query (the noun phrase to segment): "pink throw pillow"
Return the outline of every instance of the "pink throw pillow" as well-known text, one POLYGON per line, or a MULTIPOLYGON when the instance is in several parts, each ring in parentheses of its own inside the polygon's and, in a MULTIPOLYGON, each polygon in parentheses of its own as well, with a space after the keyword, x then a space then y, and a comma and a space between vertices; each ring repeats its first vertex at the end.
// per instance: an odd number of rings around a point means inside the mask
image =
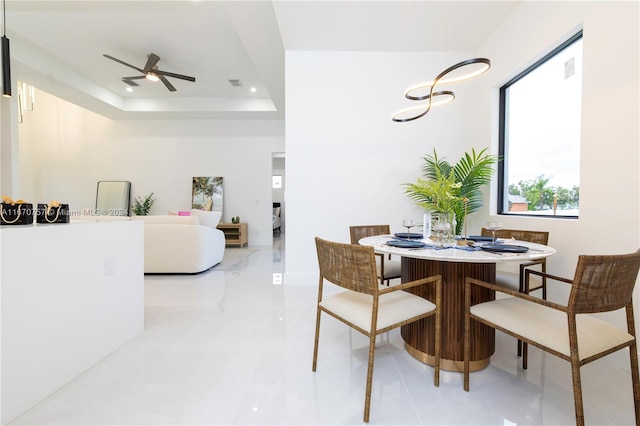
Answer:
POLYGON ((178 214, 180 216, 190 216, 191 214, 191 212, 189 211, 179 211, 178 214))

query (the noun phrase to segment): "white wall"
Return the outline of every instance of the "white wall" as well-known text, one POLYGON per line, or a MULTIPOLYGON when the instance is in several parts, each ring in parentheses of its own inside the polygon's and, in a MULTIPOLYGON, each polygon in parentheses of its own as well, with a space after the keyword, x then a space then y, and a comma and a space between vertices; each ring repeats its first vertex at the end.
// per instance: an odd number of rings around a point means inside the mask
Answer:
POLYGON ((454 103, 434 110, 422 119, 406 123, 396 123, 391 120, 392 113, 412 104, 403 97, 405 87, 433 78, 444 68, 471 55, 467 52, 448 55, 443 65, 441 53, 329 52, 286 52, 287 91, 286 142, 287 168, 287 184, 286 283, 316 284, 317 262, 314 243, 315 236, 338 241, 349 242, 349 225, 362 224, 389 224, 392 231, 401 231, 401 219, 410 218, 421 220, 424 213, 404 195, 404 183, 413 182, 419 177, 424 155, 437 148, 438 155, 455 162, 466 149, 489 147, 490 138, 476 136, 473 86, 461 85, 454 103))
MULTIPOLYGON (((581 203, 581 218, 577 221, 523 218, 502 218, 504 225, 550 229, 551 243, 560 251, 551 264, 557 273, 571 274, 578 254, 589 251, 614 252, 631 250, 639 245, 638 118, 638 2, 524 2, 477 52, 286 52, 287 106, 285 150, 281 121, 239 120, 112 121, 40 92, 35 111, 25 113, 25 123, 20 125, 20 192, 13 196, 41 202, 55 197, 78 208, 93 207, 97 179, 131 179, 134 196, 152 191, 159 197, 151 213, 158 214, 189 205, 190 178, 194 175, 220 175, 225 177, 225 221, 239 214, 260 236, 251 233, 250 245, 270 244, 271 153, 286 151, 287 161, 287 253, 287 274, 292 282, 314 283, 317 269, 313 241, 315 235, 347 242, 350 223, 388 223, 397 231, 403 218, 420 218, 423 213, 404 196, 402 184, 417 179, 423 156, 435 149, 454 163, 464 151, 491 146, 495 153, 497 137, 497 87, 584 24, 584 80, 581 203), (430 78, 454 62, 476 55, 492 58, 492 68, 486 75, 455 86, 457 100, 411 123, 393 123, 389 116, 398 109, 412 104, 401 96, 407 85, 430 78), (600 220, 611 218, 612 213, 627 238, 600 226, 600 220)), ((489 216, 488 207, 468 217, 469 231, 478 230, 489 216)))
POLYGON ((640 231, 638 222, 639 200, 637 194, 639 185, 638 164, 639 114, 638 91, 638 11, 638 2, 572 2, 562 3, 526 2, 514 12, 509 20, 497 30, 480 50, 492 58, 494 64, 481 96, 492 98, 491 117, 478 128, 480 134, 492 139, 493 145, 497 150, 497 110, 498 87, 583 26, 584 57, 581 153, 580 220, 543 219, 502 217, 505 227, 526 226, 533 229, 545 229, 550 231, 550 244, 558 249, 558 255, 548 261, 554 270, 566 276, 572 276, 578 254, 630 252, 640 247, 638 236, 640 231), (618 224, 614 231, 602 225, 602 220, 618 224))
POLYGON ((38 90, 35 111, 25 113, 24 122, 19 126, 20 138, 20 190, 16 197, 36 202, 48 202, 53 199, 69 203, 71 209, 95 208, 96 183, 100 180, 128 180, 132 182, 132 198, 152 192, 157 199, 150 214, 167 214, 168 210, 189 210, 191 205, 191 180, 193 176, 224 176, 224 221, 229 222, 234 215, 249 223, 249 246, 272 245, 271 202, 271 176, 272 152, 282 152, 284 148, 283 122, 279 120, 145 120, 113 121, 38 90))
MULTIPOLYGON (((4 96, 0 96, 0 191, 2 195, 10 196, 14 191, 18 184, 17 174, 18 164, 18 155, 19 148, 18 139, 16 136, 18 123, 15 119, 17 112, 17 106, 16 97, 15 95, 10 98, 4 96)), ((14 86, 12 93, 17 93, 17 89, 14 86)))
MULTIPOLYGON (((478 129, 479 133, 491 137, 495 149, 498 143, 496 130, 498 87, 582 27, 583 31, 583 90, 580 167, 581 171, 580 194, 580 218, 576 221, 556 219, 530 219, 501 217, 505 227, 515 228, 544 229, 550 231, 549 243, 559 251, 548 262, 550 272, 572 278, 579 254, 611 254, 635 251, 640 247, 639 197, 640 179, 638 164, 640 132, 639 81, 639 32, 640 2, 526 2, 497 30, 481 49, 492 58, 494 66, 488 80, 490 87, 483 87, 483 96, 492 98, 491 118, 478 129)), ((628 356, 622 352, 608 357, 625 370, 629 370, 628 356)), ((606 315, 607 320, 621 327, 626 327, 623 313, 606 315)), ((636 286, 635 297, 636 307, 640 299, 640 286, 636 286)), ((640 315, 636 308, 636 322, 640 321, 640 315)))
MULTIPOLYGON (((393 231, 399 231, 402 218, 420 218, 422 213, 403 194, 402 183, 415 180, 420 175, 421 157, 436 147, 439 154, 455 163, 463 151, 491 146, 493 153, 497 153, 497 98, 500 85, 584 26, 583 118, 581 148, 580 219, 572 220, 500 217, 505 227, 550 230, 550 244, 559 251, 549 262, 549 272, 572 278, 578 254, 600 254, 630 252, 640 247, 639 209, 639 39, 637 2, 524 2, 475 53, 445 54, 445 64, 440 53, 330 52, 286 52, 287 114, 286 119, 287 191, 288 222, 285 283, 315 284, 317 279, 317 261, 314 244, 314 236, 348 242, 348 226, 355 224, 389 223, 393 231), (454 87, 457 97, 453 104, 434 110, 418 121, 401 124, 391 123, 390 114, 403 106, 402 91, 411 84, 433 78, 439 71, 459 60, 478 56, 489 57, 493 66, 487 74, 454 87)), ((489 196, 495 198, 495 192, 488 191, 484 209, 467 217, 469 233, 476 233, 489 217, 489 196)), ((623 325, 622 317, 609 319, 623 325)), ((619 363, 628 370, 628 359, 619 363)))
MULTIPOLYGON (((551 272, 572 277, 578 254, 628 252, 640 246, 639 167, 638 2, 523 2, 476 52, 286 52, 286 139, 283 150, 281 122, 240 121, 145 121, 111 122, 59 102, 37 121, 28 115, 20 128, 21 141, 31 125, 29 139, 21 148, 21 197, 46 201, 53 197, 77 206, 92 206, 97 179, 131 179, 135 195, 154 191, 159 198, 152 214, 188 205, 190 176, 202 174, 225 176, 225 221, 238 214, 260 233, 260 238, 251 231, 250 245, 271 244, 271 152, 287 152, 286 206, 287 216, 285 283, 316 285, 317 269, 314 236, 348 242, 348 225, 357 224, 389 223, 396 232, 403 218, 422 218, 422 213, 403 193, 402 183, 413 182, 419 176, 422 157, 433 149, 454 163, 465 150, 490 146, 497 153, 497 92, 499 85, 547 52, 583 24, 584 30, 583 123, 581 149, 581 213, 579 221, 501 217, 505 226, 550 230, 550 244, 559 251, 548 263, 551 272), (455 87, 457 98, 454 103, 436 110, 414 123, 392 123, 389 115, 410 103, 401 96, 406 86, 432 78, 444 68, 460 60, 482 55, 492 59, 492 69, 485 75, 455 87), (601 227, 604 222, 619 224, 615 229, 601 227), (29 155, 43 161, 29 161, 29 155)), ((489 190, 485 209, 467 217, 469 233, 476 232, 489 217, 489 190)))
MULTIPOLYGON (((439 154, 455 162, 463 151, 492 145, 493 153, 497 152, 497 93, 499 85, 563 40, 584 22, 584 88, 581 154, 581 214, 579 220, 519 218, 500 218, 506 226, 550 229, 551 243, 560 251, 552 263, 555 272, 572 274, 579 253, 631 251, 639 246, 638 200, 638 4, 634 2, 525 2, 476 53, 457 54, 458 59, 473 56, 486 56, 492 59, 492 68, 487 74, 455 87, 457 97, 454 103, 433 111, 420 120, 401 124, 391 122, 388 116, 403 105, 402 91, 409 84, 430 78, 443 68, 439 53, 328 52, 286 52, 287 108, 286 129, 288 225, 290 232, 287 238, 287 272, 291 277, 310 278, 317 270, 313 241, 315 235, 337 240, 348 241, 348 225, 356 223, 388 223, 397 230, 403 217, 417 217, 420 212, 403 194, 402 183, 414 180, 420 174, 421 157, 436 147, 439 154), (600 221, 613 218, 620 225, 618 233, 602 227, 600 221)), ((489 218, 488 201, 484 210, 468 217, 470 231, 477 230, 489 218)), ((449 53, 448 65, 456 59, 449 53)))

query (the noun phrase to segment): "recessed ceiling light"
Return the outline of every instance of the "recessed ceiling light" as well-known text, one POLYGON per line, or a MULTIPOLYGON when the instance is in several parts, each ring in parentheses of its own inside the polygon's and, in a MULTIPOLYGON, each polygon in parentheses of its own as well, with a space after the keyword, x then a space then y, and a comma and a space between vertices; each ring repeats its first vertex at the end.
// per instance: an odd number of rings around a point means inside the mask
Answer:
POLYGON ((133 88, 131 87, 127 87, 126 90, 128 92, 133 92, 133 88))
POLYGON ((253 94, 254 93, 258 90, 254 87, 251 87, 250 90, 253 94))

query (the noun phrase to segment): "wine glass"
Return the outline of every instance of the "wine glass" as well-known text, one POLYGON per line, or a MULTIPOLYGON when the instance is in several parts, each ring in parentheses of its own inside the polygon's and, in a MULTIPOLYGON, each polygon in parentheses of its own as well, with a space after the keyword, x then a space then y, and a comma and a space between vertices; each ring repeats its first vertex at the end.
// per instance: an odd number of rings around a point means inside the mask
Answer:
POLYGON ((402 221, 402 226, 407 228, 407 237, 409 237, 410 229, 411 228, 415 226, 416 226, 415 220, 410 219, 406 219, 402 221))
POLYGON ((497 221, 490 221, 485 224, 485 229, 491 230, 492 234, 492 243, 495 243, 496 239, 495 232, 504 228, 501 222, 497 221))

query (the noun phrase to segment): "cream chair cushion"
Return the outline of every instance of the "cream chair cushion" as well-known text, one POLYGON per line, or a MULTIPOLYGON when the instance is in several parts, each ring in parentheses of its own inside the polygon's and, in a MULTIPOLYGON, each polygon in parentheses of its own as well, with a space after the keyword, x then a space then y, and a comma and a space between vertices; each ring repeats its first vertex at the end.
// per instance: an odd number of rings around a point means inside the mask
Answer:
MULTIPOLYGON (((379 296, 377 329, 380 330, 422 314, 435 310, 435 304, 421 297, 405 291, 398 291, 379 296)), ((373 302, 373 296, 353 291, 345 291, 321 300, 320 306, 348 321, 365 331, 371 332, 371 325, 373 302)))
MULTIPOLYGON (((389 277, 391 278, 400 277, 401 273, 401 262, 397 260, 391 260, 385 257, 384 262, 385 279, 389 277)), ((381 274, 381 259, 376 255, 376 262, 377 274, 380 278, 381 274)))
MULTIPOLYGON (((570 356, 570 350, 567 315, 560 311, 513 297, 510 297, 471 306, 470 312, 474 315, 540 344, 564 355, 570 356)), ((582 314, 576 316, 579 354, 579 358, 582 360, 623 343, 633 340, 633 336, 609 323, 587 314, 582 314)))
MULTIPOLYGON (((497 285, 517 291, 519 291, 519 271, 496 270, 496 285, 497 285)), ((542 281, 539 277, 534 275, 530 275, 530 288, 536 288, 542 285, 542 281)), ((386 269, 386 262, 385 267, 386 269)))

